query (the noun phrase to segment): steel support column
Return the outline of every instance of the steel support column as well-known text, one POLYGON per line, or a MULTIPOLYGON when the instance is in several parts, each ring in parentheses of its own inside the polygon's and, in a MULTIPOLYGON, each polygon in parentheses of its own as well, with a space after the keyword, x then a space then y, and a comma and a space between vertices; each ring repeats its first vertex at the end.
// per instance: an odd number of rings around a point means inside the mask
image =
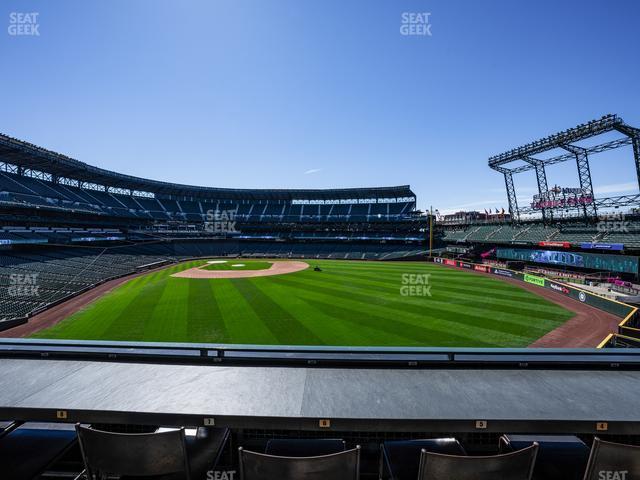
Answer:
POLYGON ((637 179, 639 188, 640 190, 640 129, 632 127, 623 123, 622 125, 616 126, 616 130, 622 133, 628 137, 631 141, 634 157, 635 162, 637 179))
POLYGON ((501 169, 504 175, 506 190, 507 190, 508 204, 509 211, 512 222, 519 222, 519 212, 518 208, 517 201, 513 179, 511 172, 505 169, 501 169))
MULTIPOLYGON (((523 160, 528 163, 535 167, 536 177, 538 188, 539 195, 543 198, 545 198, 548 192, 548 185, 546 175, 545 165, 543 161, 530 157, 524 157, 523 160)), ((553 219, 553 210, 551 209, 542 208, 541 210, 544 223, 553 219)))
POLYGON ((586 204, 582 206, 585 218, 588 222, 590 216, 595 218, 597 214, 589 165, 587 150, 584 148, 568 144, 561 147, 575 155, 579 179, 582 195, 591 197, 594 201, 590 204, 586 204))
POLYGON ((636 170, 638 185, 640 190, 640 133, 636 133, 632 138, 633 153, 634 155, 636 170))

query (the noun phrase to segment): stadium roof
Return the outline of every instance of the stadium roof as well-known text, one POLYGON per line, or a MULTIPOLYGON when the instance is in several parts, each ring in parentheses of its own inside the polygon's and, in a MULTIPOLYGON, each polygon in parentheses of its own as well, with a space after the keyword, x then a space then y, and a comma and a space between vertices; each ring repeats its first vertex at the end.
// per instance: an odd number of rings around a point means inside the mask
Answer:
POLYGON ((119 173, 89 165, 59 153, 48 150, 33 144, 0 134, 0 161, 58 176, 109 187, 149 192, 162 195, 190 196, 223 199, 242 199, 257 200, 262 199, 279 200, 321 200, 371 198, 397 198, 416 197, 408 185, 383 187, 331 189, 242 189, 220 188, 186 185, 148 179, 119 173))

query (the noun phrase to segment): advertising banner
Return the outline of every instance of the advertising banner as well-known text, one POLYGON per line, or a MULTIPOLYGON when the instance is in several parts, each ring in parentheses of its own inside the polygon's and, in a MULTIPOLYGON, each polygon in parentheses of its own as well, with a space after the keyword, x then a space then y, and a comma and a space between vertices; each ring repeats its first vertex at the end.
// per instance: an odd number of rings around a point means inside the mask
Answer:
POLYGON ((544 287, 545 285, 545 279, 543 278, 528 274, 524 274, 524 280, 525 282, 533 284, 544 287))
POLYGON ((623 244, 615 243, 581 243, 581 249, 597 249, 606 250, 621 251, 625 248, 623 244))
POLYGON ((14 240, 6 239, 1 239, 0 241, 0 245, 6 245, 29 244, 41 244, 48 243, 48 239, 18 239, 14 240))
POLYGON ((496 250, 496 255, 498 259, 504 259, 554 265, 559 265, 583 268, 588 268, 593 270, 619 272, 637 274, 639 264, 637 256, 619 255, 561 251, 534 249, 506 248, 498 247, 496 250))
POLYGON ((514 272, 505 269, 493 268, 492 271, 494 274, 511 278, 514 278, 514 272))
POLYGON ((540 246, 543 246, 559 248, 570 248, 571 245, 570 242, 552 241, 541 241, 537 244, 540 246))
POLYGON ((569 288, 568 288, 563 285, 551 282, 548 282, 548 287, 552 290, 568 295, 570 294, 570 292, 569 288))

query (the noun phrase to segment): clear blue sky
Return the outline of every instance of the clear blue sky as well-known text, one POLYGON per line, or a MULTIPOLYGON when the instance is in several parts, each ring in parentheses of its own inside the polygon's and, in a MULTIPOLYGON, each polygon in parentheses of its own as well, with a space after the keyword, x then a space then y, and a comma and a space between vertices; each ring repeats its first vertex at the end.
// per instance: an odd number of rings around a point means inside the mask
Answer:
MULTIPOLYGON (((302 0, 108 0, 4 0, 0 6, 0 40, 2 105, 0 131, 104 168, 155 179, 219 187, 314 188, 411 184, 423 209, 431 204, 442 210, 506 206, 502 176, 486 167, 488 156, 607 113, 618 113, 631 125, 640 126, 640 2, 633 0, 520 1, 302 0), (9 36, 10 12, 38 12, 39 37, 9 36), (404 36, 400 34, 402 12, 430 12, 431 36, 404 36)), ((623 158, 594 160, 594 182, 601 191, 627 191, 636 187, 630 151, 623 158)), ((576 187, 571 165, 550 173, 550 182, 576 187)), ((534 176, 518 182, 526 196, 533 193, 534 176)))

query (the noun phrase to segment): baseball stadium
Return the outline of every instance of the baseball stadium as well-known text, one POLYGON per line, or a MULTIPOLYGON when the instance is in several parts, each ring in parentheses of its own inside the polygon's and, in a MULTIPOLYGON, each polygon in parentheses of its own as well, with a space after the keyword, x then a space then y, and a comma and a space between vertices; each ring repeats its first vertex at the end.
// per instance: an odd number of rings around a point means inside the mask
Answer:
MULTIPOLYGON (((640 214, 617 215, 615 209, 638 205, 638 196, 600 197, 594 194, 589 166, 592 154, 631 146, 636 167, 640 173, 640 131, 615 115, 608 115, 490 158, 488 166, 504 175, 509 211, 461 212, 445 215, 417 210, 417 198, 409 185, 315 190, 246 190, 184 185, 135 177, 101 169, 24 141, 0 134, 1 277, 0 344, 6 362, 37 358, 75 359, 71 364, 91 360, 130 361, 127 373, 111 374, 123 381, 148 381, 147 374, 131 367, 141 362, 247 365, 316 366, 422 366, 429 369, 442 362, 455 369, 469 363, 484 369, 498 361, 502 367, 584 363, 600 368, 634 365, 640 341, 638 262, 640 250, 640 214), (577 162, 579 189, 548 187, 545 166, 568 161, 577 162), (518 206, 513 175, 534 170, 539 190, 528 207, 518 206), (617 139, 582 147, 582 141, 613 132, 617 139), (601 357, 594 352, 622 350, 630 354, 601 357), (559 147, 568 153, 540 158, 540 154, 559 147), (530 160, 515 168, 511 163, 523 158, 530 160)), ((273 428, 284 428, 286 436, 299 436, 298 427, 281 420, 267 422, 267 445, 254 430, 239 428, 233 420, 222 420, 228 427, 209 429, 213 441, 200 442, 210 453, 207 473, 218 476, 244 468, 229 450, 234 441, 294 458, 326 451, 340 456, 347 442, 362 444, 355 433, 344 433, 336 448, 331 439, 277 440, 273 428)), ((71 430, 58 439, 52 431, 13 421, 6 426, 36 443, 16 447, 32 456, 42 442, 56 453, 40 455, 36 470, 20 465, 18 479, 58 476, 66 461, 78 464, 76 432, 71 430), (48 474, 31 476, 42 469, 48 474)), ((457 440, 441 448, 443 440, 409 440, 382 443, 380 472, 402 469, 402 463, 385 458, 398 442, 410 451, 426 446, 440 452, 462 453, 457 440)), ((112 432, 114 420, 153 435, 143 418, 130 413, 102 415, 103 407, 92 410, 97 417, 74 414, 79 423, 93 417, 93 430, 112 432)), ((580 437, 568 437, 568 445, 557 447, 549 437, 525 437, 524 444, 542 440, 549 452, 581 451, 566 467, 574 473, 582 471, 589 451, 580 437)), ((457 436, 476 449, 495 438, 458 432, 457 436)), ((501 448, 518 450, 520 436, 502 435, 501 448)), ((193 424, 179 414, 161 423, 193 424)), ((423 431, 434 428, 433 420, 409 426, 423 431)), ((76 427, 80 445, 91 444, 81 427, 76 427)), ((274 370, 268 370, 269 381, 291 382, 291 376, 273 379, 274 370)), ((369 446, 384 433, 368 433, 369 446)), ((24 418, 9 405, 6 415, 24 418)), ((344 429, 362 429, 363 425, 345 423, 344 429)), ((66 419, 67 410, 56 410, 57 419, 66 419)), ((526 420, 519 428, 541 428, 526 420)), ((120 456, 110 468, 122 469, 120 456)), ((570 421, 564 428, 583 431, 570 421)), ((443 420, 442 429, 455 428, 443 420)))
POLYGON ((0 480, 640 480, 640 91, 637 86, 640 5, 631 1, 508 2, 434 1, 148 0, 98 2, 7 0, 0 8, 7 25, 0 44, 4 64, 0 124, 0 480))
POLYGON ((636 204, 637 198, 594 198, 590 176, 581 176, 579 192, 559 192, 547 186, 544 166, 578 157, 588 173, 589 154, 637 144, 639 131, 613 114, 490 159, 488 164, 505 176, 510 210, 480 219, 459 221, 416 209, 416 196, 409 186, 316 190, 241 190, 191 186, 149 180, 106 171, 34 145, 5 136, 1 136, 3 225, 0 240, 5 299, 1 307, 3 336, 69 340, 100 340, 271 345, 422 347, 575 347, 636 346, 640 335, 633 302, 640 292, 637 286, 640 222, 628 214, 623 222, 609 221, 599 210, 636 204), (536 170, 541 197, 555 199, 518 209, 509 162, 562 144, 569 153, 519 167, 514 173, 536 170), (613 131, 621 138, 580 151, 579 141, 613 131), (554 211, 572 209, 570 218, 554 218, 554 211))

